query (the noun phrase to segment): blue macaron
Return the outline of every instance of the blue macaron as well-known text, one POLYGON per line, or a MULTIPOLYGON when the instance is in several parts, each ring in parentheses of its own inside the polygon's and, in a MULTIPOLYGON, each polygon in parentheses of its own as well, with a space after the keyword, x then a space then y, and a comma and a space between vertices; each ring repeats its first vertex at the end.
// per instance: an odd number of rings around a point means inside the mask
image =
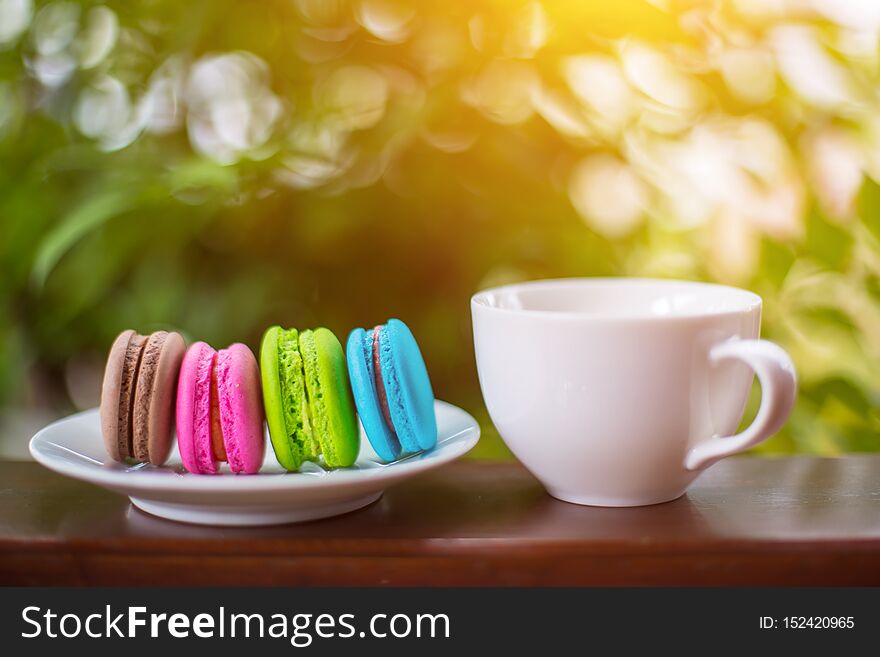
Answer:
POLYGON ((407 326, 401 320, 391 319, 386 323, 369 330, 359 328, 352 331, 347 341, 346 356, 355 404, 368 439, 379 457, 384 461, 392 461, 405 454, 411 454, 432 448, 437 442, 437 426, 434 408, 434 396, 427 370, 416 340, 407 326))

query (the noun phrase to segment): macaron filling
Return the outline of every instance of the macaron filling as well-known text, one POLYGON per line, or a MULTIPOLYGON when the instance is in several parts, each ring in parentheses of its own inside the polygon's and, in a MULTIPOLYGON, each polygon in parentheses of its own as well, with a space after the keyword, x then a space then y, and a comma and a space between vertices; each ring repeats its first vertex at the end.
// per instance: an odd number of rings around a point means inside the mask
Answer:
POLYGON ((319 452, 319 446, 313 432, 310 418, 308 393, 305 380, 304 365, 299 344, 299 335, 296 329, 280 331, 278 342, 278 351, 279 375, 281 391, 281 401, 284 423, 292 454, 296 463, 308 460, 315 460, 319 452))
POLYGON ((139 462, 149 462, 149 435, 150 405, 151 397, 149 393, 153 388, 160 357, 168 335, 166 331, 158 331, 147 338, 143 345, 137 370, 137 381, 133 398, 131 418, 132 423, 130 456, 134 456, 139 462))
POLYGON ((375 326, 372 332, 372 360, 375 385, 382 415, 388 428, 396 439, 396 434, 391 417, 387 394, 382 374, 380 351, 380 334, 382 326, 375 326))
POLYGON ((227 456, 224 443, 222 429, 220 421, 220 414, 218 388, 217 373, 217 360, 215 356, 212 360, 210 387, 210 435, 212 451, 214 460, 223 462, 227 461, 227 456))
POLYGON ((217 472, 217 459, 214 452, 212 430, 212 397, 216 397, 216 387, 213 382, 217 357, 217 353, 205 345, 199 358, 194 389, 194 397, 193 448, 196 465, 199 472, 212 474, 217 472))
POLYGON ((382 359, 381 336, 384 325, 380 324, 372 329, 363 332, 364 362, 372 382, 379 408, 379 413, 382 422, 387 430, 385 438, 391 451, 385 458, 396 458, 400 456, 402 449, 391 415, 391 408, 388 404, 388 394, 382 374, 382 359))
POLYGON ((134 400, 141 361, 146 343, 147 337, 135 334, 131 338, 126 349, 121 380, 120 384, 118 437, 120 457, 124 459, 132 457, 134 453, 133 441, 134 429, 134 400))

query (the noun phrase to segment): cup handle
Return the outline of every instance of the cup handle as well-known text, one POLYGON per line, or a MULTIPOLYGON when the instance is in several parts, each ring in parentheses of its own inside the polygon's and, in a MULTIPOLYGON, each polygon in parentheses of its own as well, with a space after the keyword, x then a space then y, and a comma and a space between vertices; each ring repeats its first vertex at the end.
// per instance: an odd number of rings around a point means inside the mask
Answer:
POLYGON ((780 429, 790 414, 796 398, 797 380, 794 365, 789 355, 779 346, 766 340, 734 338, 710 348, 709 357, 712 363, 727 359, 739 359, 749 365, 759 377, 762 393, 761 404, 755 420, 743 431, 735 435, 721 437, 715 436, 691 448, 685 458, 685 468, 691 471, 703 469, 726 457, 753 447, 768 438, 780 429))

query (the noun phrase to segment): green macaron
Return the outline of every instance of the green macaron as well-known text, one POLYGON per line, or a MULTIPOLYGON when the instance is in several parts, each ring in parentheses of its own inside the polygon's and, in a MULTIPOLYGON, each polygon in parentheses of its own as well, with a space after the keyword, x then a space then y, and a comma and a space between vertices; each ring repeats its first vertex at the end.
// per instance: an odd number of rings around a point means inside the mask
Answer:
POLYGON ((265 332, 261 345, 260 358, 264 404, 272 445, 279 463, 288 470, 295 471, 306 461, 318 461, 322 454, 324 464, 330 467, 344 467, 354 464, 359 451, 359 431, 342 346, 334 334, 326 328, 301 331, 273 326, 265 332))

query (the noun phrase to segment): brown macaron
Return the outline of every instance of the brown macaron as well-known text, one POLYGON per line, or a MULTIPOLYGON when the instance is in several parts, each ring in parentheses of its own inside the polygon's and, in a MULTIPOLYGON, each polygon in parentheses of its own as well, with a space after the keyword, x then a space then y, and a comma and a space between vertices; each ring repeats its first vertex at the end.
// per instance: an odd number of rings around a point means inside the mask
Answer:
POLYGON ((123 461, 130 459, 140 462, 161 465, 167 458, 171 445, 173 416, 178 374, 186 348, 184 340, 178 333, 161 331, 143 337, 130 329, 118 335, 111 348, 104 373, 100 411, 102 431, 107 451, 114 460, 123 461))

